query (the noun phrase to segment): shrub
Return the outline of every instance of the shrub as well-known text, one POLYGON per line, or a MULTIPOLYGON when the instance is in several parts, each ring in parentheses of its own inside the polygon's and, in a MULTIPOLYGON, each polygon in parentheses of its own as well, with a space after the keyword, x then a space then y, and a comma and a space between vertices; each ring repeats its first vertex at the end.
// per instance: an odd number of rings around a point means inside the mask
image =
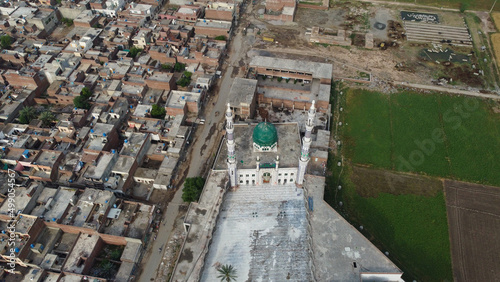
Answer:
POLYGON ((73 25, 73 21, 72 19, 64 18, 64 16, 61 20, 62 23, 66 24, 67 27, 71 27, 69 26, 73 25))
POLYGON ((152 106, 151 115, 153 118, 164 119, 166 112, 165 108, 160 106, 156 104, 153 104, 152 106))
POLYGON ((141 53, 143 49, 138 48, 134 46, 135 47, 132 47, 129 51, 130 56, 134 58, 139 54, 141 53))
POLYGON ((183 191, 182 198, 184 202, 189 202, 198 201, 205 183, 205 179, 201 177, 193 177, 191 178, 186 178, 184 185, 183 191))
POLYGON ((4 35, 0 37, 0 41, 1 47, 5 49, 9 49, 11 46, 12 42, 12 38, 8 35, 4 35))
POLYGON ((463 2, 460 4, 460 12, 463 13, 468 9, 468 4, 463 2))
POLYGON ((192 74, 191 72, 186 71, 182 74, 184 75, 177 81, 177 85, 179 85, 183 87, 186 87, 191 82, 191 78, 192 74))
POLYGON ((185 67, 185 64, 180 63, 176 63, 174 66, 174 71, 179 72, 184 71, 185 67))

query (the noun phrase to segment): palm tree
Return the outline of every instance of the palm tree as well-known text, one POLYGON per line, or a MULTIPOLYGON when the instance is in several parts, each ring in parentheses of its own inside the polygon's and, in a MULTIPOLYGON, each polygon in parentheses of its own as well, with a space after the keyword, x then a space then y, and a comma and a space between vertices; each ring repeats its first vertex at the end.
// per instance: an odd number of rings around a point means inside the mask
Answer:
POLYGON ((226 264, 228 265, 223 265, 219 268, 216 270, 219 272, 219 276, 216 278, 221 278, 221 282, 222 281, 230 282, 231 280, 236 281, 236 269, 231 265, 230 265, 226 264))
POLYGON ((42 113, 39 117, 39 120, 41 120, 43 124, 43 126, 48 126, 54 121, 55 117, 53 113, 49 110, 43 112, 42 113))
POLYGON ((35 117, 36 119, 36 110, 34 107, 28 106, 26 107, 25 107, 20 111, 19 122, 23 124, 29 124, 35 117))

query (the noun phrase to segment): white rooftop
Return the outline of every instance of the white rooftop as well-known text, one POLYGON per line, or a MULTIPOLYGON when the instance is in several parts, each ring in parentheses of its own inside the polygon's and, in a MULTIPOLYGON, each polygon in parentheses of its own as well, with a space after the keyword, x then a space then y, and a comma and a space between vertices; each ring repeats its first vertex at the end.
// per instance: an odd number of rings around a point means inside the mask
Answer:
POLYGON ((310 259, 308 254, 307 231, 307 222, 303 191, 292 185, 282 186, 252 186, 240 187, 237 191, 228 192, 220 211, 211 246, 207 255, 202 275, 200 281, 216 281, 218 274, 215 265, 231 264, 237 270, 237 281, 311 281, 312 277, 309 265, 310 259))

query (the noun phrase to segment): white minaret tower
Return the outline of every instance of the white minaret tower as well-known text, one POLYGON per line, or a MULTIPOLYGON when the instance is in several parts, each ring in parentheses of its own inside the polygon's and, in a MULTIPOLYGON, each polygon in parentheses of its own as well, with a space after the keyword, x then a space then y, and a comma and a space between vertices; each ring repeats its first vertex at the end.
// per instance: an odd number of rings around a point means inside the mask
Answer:
POLYGON ((309 149, 312 141, 311 136, 312 130, 314 126, 314 121, 316 112, 314 99, 310 108, 308 112, 308 118, 306 124, 306 130, 305 135, 302 140, 302 144, 301 153, 299 160, 299 165, 298 172, 296 180, 296 185, 300 187, 303 185, 304 177, 307 165, 309 161, 309 149))
POLYGON ((235 151, 234 132, 233 113, 230 107, 230 105, 228 102, 226 113, 226 129, 227 139, 226 137, 227 143, 228 153, 227 160, 228 170, 230 181, 230 187, 237 187, 236 166, 235 151))

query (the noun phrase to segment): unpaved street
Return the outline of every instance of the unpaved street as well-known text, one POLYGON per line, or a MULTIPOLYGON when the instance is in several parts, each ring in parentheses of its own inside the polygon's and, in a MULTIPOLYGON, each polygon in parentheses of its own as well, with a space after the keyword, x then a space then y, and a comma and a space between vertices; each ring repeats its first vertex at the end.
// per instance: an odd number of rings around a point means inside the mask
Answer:
MULTIPOLYGON (((221 127, 220 127, 224 114, 229 96, 229 92, 233 79, 232 75, 235 69, 239 67, 239 62, 244 59, 251 46, 244 37, 240 27, 231 41, 230 46, 229 55, 221 81, 219 83, 219 91, 215 95, 207 104, 205 111, 205 125, 200 125, 189 149, 190 152, 185 162, 189 162, 188 167, 187 177, 191 177, 200 176, 203 168, 219 144, 217 142, 221 127)), ((159 268, 168 240, 171 235, 175 220, 179 213, 179 206, 184 204, 181 197, 183 186, 180 186, 168 206, 157 238, 153 243, 149 257, 145 257, 142 264, 144 268, 138 281, 153 281, 156 277, 156 281, 166 281, 166 277, 162 273, 158 273, 159 268)))

